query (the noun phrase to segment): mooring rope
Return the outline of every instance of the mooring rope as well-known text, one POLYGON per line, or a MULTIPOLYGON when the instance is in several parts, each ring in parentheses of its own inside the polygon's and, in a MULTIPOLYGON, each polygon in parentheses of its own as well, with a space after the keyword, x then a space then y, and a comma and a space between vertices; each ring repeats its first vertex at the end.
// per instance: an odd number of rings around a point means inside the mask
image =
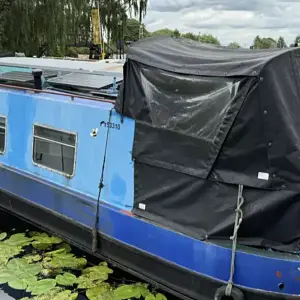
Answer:
POLYGON ((113 107, 110 111, 109 116, 109 120, 107 126, 107 131, 106 142, 105 147, 103 160, 101 174, 99 185, 99 190, 98 194, 96 212, 94 226, 92 233, 93 237, 92 244, 92 250, 94 254, 97 251, 98 245, 98 235, 99 215, 99 210, 101 195, 102 190, 104 187, 104 182, 103 184, 104 179, 105 163, 106 163, 107 151, 110 128, 109 124, 111 123, 112 113, 113 107))
POLYGON ((237 239, 238 231, 243 220, 243 213, 241 209, 242 205, 244 204, 243 191, 243 185, 239 185, 237 201, 236 214, 235 221, 233 237, 232 235, 230 238, 232 241, 232 253, 231 262, 230 275, 226 289, 225 294, 226 296, 230 297, 231 295, 232 290, 233 286, 233 279, 235 268, 235 260, 237 243, 237 239))

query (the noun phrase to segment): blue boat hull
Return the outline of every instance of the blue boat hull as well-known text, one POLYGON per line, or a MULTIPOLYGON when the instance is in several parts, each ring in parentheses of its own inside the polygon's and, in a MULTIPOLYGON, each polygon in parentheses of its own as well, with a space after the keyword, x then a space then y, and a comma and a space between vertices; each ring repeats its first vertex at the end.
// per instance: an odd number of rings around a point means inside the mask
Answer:
MULTIPOLYGON (((140 219, 129 213, 102 203, 99 214, 99 233, 100 237, 97 254, 110 260, 117 265, 149 281, 153 280, 165 289, 169 290, 183 298, 188 297, 194 299, 213 299, 215 291, 221 286, 225 285, 229 275, 231 251, 229 248, 193 239, 140 219)), ((47 182, 8 167, 1 166, 0 171, 1 207, 38 225, 59 234, 74 244, 87 250, 91 251, 93 218, 96 210, 95 204, 85 196, 71 193, 47 182)), ((299 268, 300 262, 289 258, 281 259, 271 256, 263 256, 239 251, 237 255, 236 270, 234 281, 239 288, 247 295, 247 299, 268 299, 272 296, 277 297, 292 298, 300 293, 299 268), (283 283, 284 294, 279 290, 283 283)))

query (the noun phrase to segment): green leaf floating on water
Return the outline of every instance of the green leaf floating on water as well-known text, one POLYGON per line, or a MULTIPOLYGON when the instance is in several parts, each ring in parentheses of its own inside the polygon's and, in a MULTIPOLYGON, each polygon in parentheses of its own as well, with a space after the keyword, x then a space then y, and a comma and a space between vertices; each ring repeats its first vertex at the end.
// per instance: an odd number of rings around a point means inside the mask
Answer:
POLYGON ((26 290, 27 292, 31 292, 32 295, 40 295, 46 293, 52 289, 56 286, 56 280, 54 279, 45 279, 37 281, 34 285, 29 285, 26 290))
POLYGON ((62 275, 58 275, 56 276, 56 280, 57 284, 64 286, 73 286, 76 282, 77 284, 77 278, 74 274, 70 273, 65 273, 62 275))
POLYGON ((4 232, 0 234, 0 241, 4 240, 7 236, 7 233, 4 232))
POLYGON ((46 257, 43 261, 43 267, 47 269, 54 269, 58 268, 71 269, 80 269, 84 267, 87 263, 87 260, 84 258, 78 258, 74 255, 70 253, 60 253, 51 257, 46 257))
POLYGON ((0 284, 8 283, 9 286, 15 289, 21 290, 26 289, 28 285, 37 282, 37 279, 35 275, 39 274, 41 270, 41 266, 37 264, 33 265, 28 263, 25 259, 20 258, 18 259, 13 259, 9 261, 6 267, 0 270, 0 284))
POLYGON ((117 300, 122 300, 134 298, 136 299, 140 299, 142 295, 140 289, 137 288, 136 285, 124 285, 119 287, 114 290, 114 298, 117 300))
POLYGON ((102 283, 97 287, 89 289, 86 291, 86 295, 89 300, 108 300, 112 299, 113 300, 113 292, 111 286, 107 283, 102 283))
POLYGON ((76 300, 78 298, 78 294, 77 292, 73 293, 69 290, 66 290, 58 294, 53 298, 49 298, 49 300, 76 300))
POLYGON ((32 238, 29 238, 25 236, 25 233, 18 233, 13 235, 8 239, 3 242, 5 244, 14 247, 20 247, 29 246, 31 244, 32 240, 32 238))
POLYGON ((159 300, 167 300, 167 297, 160 293, 158 293, 157 295, 156 293, 156 298, 154 299, 159 300))
POLYGON ((113 270, 107 267, 107 264, 105 264, 101 263, 100 265, 86 268, 82 271, 82 275, 78 278, 78 288, 81 289, 85 289, 98 287, 100 284, 108 279, 108 275, 113 273, 113 270))
POLYGON ((23 260, 24 259, 30 264, 38 262, 42 260, 42 256, 38 254, 34 254, 36 255, 27 255, 23 256, 23 260))
POLYGON ((35 232, 29 232, 29 234, 32 238, 33 239, 32 246, 37 249, 42 250, 50 249, 53 244, 58 244, 62 243, 62 240, 60 238, 53 236, 49 236, 49 235, 45 233, 35 232))

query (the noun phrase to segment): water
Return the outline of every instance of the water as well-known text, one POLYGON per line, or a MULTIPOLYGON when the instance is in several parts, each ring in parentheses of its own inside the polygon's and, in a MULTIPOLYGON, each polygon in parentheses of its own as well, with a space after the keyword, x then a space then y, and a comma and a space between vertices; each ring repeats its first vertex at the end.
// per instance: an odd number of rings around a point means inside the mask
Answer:
MULTIPOLYGON (((5 213, 0 210, 0 232, 7 232, 8 236, 17 233, 24 233, 28 230, 33 231, 39 231, 38 229, 31 225, 13 216, 9 215, 5 213)), ((140 280, 131 275, 124 272, 115 268, 113 269, 114 273, 109 276, 109 280, 107 282, 112 285, 129 284, 133 283, 140 282, 140 280)), ((29 294, 24 291, 17 291, 10 288, 7 284, 0 286, 0 300, 14 300, 29 296, 29 294)), ((72 247, 72 253, 79 257, 85 257, 88 262, 88 266, 95 265, 99 264, 100 260, 83 252, 76 248, 72 247)), ((168 300, 178 300, 178 299, 164 292, 159 291, 166 296, 168 300)), ((84 293, 79 295, 78 300, 87 300, 84 293)))

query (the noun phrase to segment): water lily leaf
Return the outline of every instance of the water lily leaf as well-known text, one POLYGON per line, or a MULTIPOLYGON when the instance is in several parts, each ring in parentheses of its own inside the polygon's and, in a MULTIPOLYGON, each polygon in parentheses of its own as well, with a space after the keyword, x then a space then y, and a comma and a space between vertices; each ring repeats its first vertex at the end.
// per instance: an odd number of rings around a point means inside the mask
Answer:
POLYGON ((53 300, 56 296, 57 295, 65 290, 59 287, 54 287, 54 288, 43 294, 36 296, 32 298, 29 299, 34 300, 53 300))
POLYGON ((50 249, 53 244, 58 244, 62 243, 62 240, 60 238, 53 236, 49 236, 49 235, 45 233, 35 232, 29 232, 29 234, 32 238, 33 239, 32 246, 37 249, 42 250, 50 249))
POLYGON ((56 256, 61 254, 65 254, 67 253, 65 248, 60 248, 60 249, 45 253, 46 258, 47 256, 50 257, 56 256))
POLYGON ((18 233, 13 235, 8 239, 3 242, 5 244, 14 247, 18 247, 18 246, 22 247, 30 245, 32 241, 32 239, 25 236, 25 233, 18 233))
POLYGON ((7 237, 7 233, 4 232, 0 234, 0 241, 2 241, 7 237))
POLYGON ((101 283, 100 285, 94 288, 91 288, 86 291, 86 295, 89 300, 98 300, 101 296, 106 298, 103 299, 108 299, 113 296, 112 290, 111 286, 107 283, 101 283))
POLYGON ((114 290, 114 297, 118 300, 124 300, 134 298, 138 299, 142 297, 141 292, 136 286, 137 285, 123 285, 114 290))
POLYGON ((56 286, 56 280, 54 279, 44 279, 36 282, 37 283, 33 285, 29 285, 26 291, 29 292, 31 292, 32 295, 38 295, 45 294, 56 286))
POLYGON ((82 272, 84 274, 93 273, 91 272, 101 273, 112 274, 113 272, 113 270, 106 266, 100 265, 96 266, 90 267, 84 269, 82 272))
POLYGON ((72 291, 68 290, 66 290, 58 294, 53 298, 50 300, 76 300, 78 297, 78 293, 76 292, 77 293, 72 293, 72 291))
POLYGON ((160 293, 156 294, 156 300, 167 300, 167 297, 160 293))
POLYGON ((50 258, 48 257, 47 256, 45 260, 43 260, 43 264, 44 268, 48 268, 53 269, 57 268, 74 269, 80 269, 84 267, 87 263, 87 260, 84 258, 78 258, 73 255, 74 254, 66 253, 68 254, 61 253, 63 254, 56 255, 50 258))
POLYGON ((23 256, 23 260, 24 258, 29 264, 41 261, 42 260, 42 256, 38 254, 34 254, 36 255, 27 255, 23 256))
POLYGON ((18 290, 25 290, 27 288, 27 284, 22 280, 18 279, 14 281, 9 281, 8 284, 11 288, 18 290))
POLYGON ((156 300, 156 299, 155 295, 154 295, 150 293, 150 294, 145 297, 145 300, 156 300))
POLYGON ((58 247, 61 249, 65 249, 66 253, 68 253, 72 251, 72 249, 70 245, 66 243, 64 243, 58 247))
POLYGON ((86 289, 93 288, 98 286, 109 278, 107 273, 91 272, 82 275, 78 277, 78 288, 81 289, 86 289))
POLYGON ((4 284, 15 279, 14 273, 6 268, 1 270, 0 271, 0 284, 4 284))
POLYGON ((3 283, 8 283, 9 286, 16 289, 26 289, 27 286, 37 281, 36 276, 41 270, 41 266, 37 264, 35 265, 30 264, 24 259, 19 258, 17 259, 13 259, 9 261, 6 267, 0 270, 0 283, 5 284, 3 283))
POLYGON ((65 273, 62 275, 58 275, 56 276, 56 280, 57 284, 64 286, 73 286, 76 282, 77 284, 77 278, 74 274, 70 273, 65 273))

